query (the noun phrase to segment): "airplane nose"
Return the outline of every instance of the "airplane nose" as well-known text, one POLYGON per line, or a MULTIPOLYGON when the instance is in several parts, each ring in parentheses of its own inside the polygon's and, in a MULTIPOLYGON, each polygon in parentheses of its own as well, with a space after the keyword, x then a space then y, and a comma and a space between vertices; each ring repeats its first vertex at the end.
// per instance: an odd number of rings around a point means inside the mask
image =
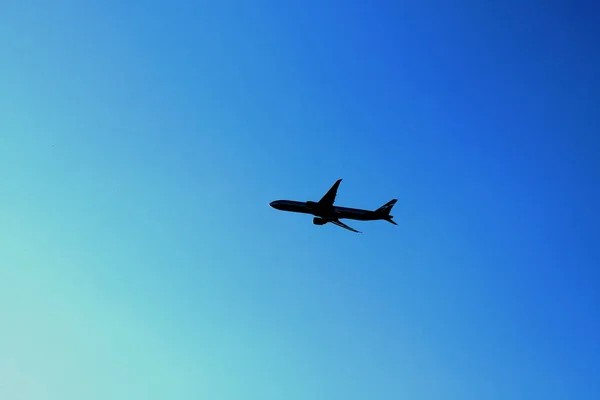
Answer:
POLYGON ((277 201, 273 201, 268 204, 273 208, 277 209, 281 208, 279 206, 279 202, 277 201))

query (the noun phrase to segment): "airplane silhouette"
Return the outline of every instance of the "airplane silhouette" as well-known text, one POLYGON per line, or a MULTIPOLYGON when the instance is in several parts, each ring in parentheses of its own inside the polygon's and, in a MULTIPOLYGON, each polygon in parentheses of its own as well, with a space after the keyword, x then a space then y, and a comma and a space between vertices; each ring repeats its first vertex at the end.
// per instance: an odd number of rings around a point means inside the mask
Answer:
POLYGON ((314 215, 313 224, 318 225, 323 225, 329 222, 341 227, 357 233, 362 233, 339 221, 339 219, 349 219, 365 221, 380 220, 384 220, 396 225, 390 212, 397 200, 393 199, 374 211, 354 208, 341 207, 333 205, 336 197, 338 188, 342 179, 338 179, 323 197, 318 202, 310 201, 303 202, 287 200, 277 200, 270 203, 270 206, 278 210, 302 213, 314 215))

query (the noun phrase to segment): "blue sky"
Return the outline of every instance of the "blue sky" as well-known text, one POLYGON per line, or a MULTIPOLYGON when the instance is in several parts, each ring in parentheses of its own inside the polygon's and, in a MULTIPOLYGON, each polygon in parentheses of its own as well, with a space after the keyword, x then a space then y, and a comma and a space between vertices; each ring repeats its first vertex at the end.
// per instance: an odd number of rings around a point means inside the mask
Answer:
POLYGON ((598 12, 592 2, 526 1, 395 2, 325 1, 122 2, 24 1, 2 5, 0 92, 0 398, 15 399, 358 399, 588 399, 600 396, 599 233, 600 176, 598 12), (276 211, 267 204, 276 199, 317 200, 339 178, 343 178, 336 202, 349 207, 376 208, 397 197, 393 212, 398 227, 384 222, 347 222, 365 233, 359 236, 334 226, 314 226, 310 217, 276 211))

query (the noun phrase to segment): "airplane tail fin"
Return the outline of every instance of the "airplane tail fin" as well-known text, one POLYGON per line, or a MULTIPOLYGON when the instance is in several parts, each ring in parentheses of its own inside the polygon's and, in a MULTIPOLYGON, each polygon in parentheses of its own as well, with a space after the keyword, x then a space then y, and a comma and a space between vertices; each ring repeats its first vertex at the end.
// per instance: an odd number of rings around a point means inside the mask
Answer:
POLYGON ((397 201, 397 199, 392 199, 394 200, 391 200, 376 210, 377 213, 382 214, 389 215, 391 210, 397 201))
POLYGON ((395 225, 398 225, 392 220, 393 216, 391 215, 390 214, 391 210, 397 201, 397 199, 393 199, 388 202, 382 206, 378 208, 375 212, 379 214, 382 214, 384 220, 385 220, 395 225))

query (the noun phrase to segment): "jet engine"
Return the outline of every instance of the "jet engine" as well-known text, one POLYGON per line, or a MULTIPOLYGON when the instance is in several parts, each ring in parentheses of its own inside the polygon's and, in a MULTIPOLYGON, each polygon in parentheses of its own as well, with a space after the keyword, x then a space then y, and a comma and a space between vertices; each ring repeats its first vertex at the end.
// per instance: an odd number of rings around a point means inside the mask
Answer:
POLYGON ((313 219, 313 224, 318 225, 323 225, 328 222, 327 221, 327 220, 320 218, 316 217, 314 218, 313 219))

